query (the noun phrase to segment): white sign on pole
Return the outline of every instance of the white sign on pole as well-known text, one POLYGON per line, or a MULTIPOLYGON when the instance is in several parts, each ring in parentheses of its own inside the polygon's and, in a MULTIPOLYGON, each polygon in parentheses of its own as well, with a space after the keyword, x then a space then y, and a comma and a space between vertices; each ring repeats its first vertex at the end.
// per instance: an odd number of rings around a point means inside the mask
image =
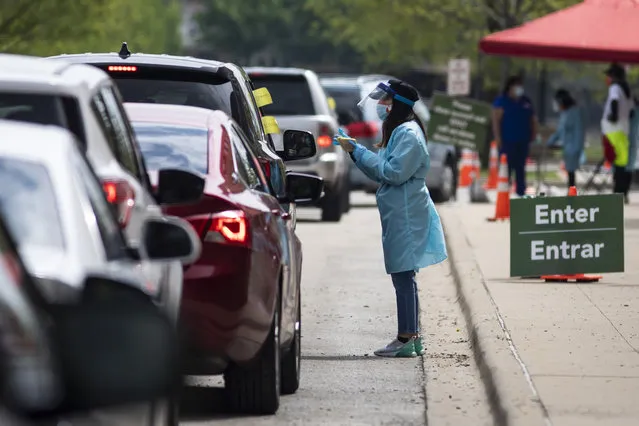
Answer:
POLYGON ((466 96, 470 94, 470 79, 471 75, 470 70, 470 63, 469 59, 464 58, 462 59, 453 59, 449 60, 448 67, 447 94, 451 96, 466 96))

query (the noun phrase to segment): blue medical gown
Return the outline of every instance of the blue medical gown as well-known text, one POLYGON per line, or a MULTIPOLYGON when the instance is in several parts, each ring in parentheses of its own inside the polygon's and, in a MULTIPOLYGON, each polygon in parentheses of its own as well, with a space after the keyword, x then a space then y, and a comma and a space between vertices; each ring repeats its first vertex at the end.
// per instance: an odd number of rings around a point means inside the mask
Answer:
POLYGON ((577 170, 580 166, 582 155, 584 151, 585 131, 584 125, 579 108, 573 105, 572 107, 561 112, 559 121, 556 132, 550 136, 547 142, 549 146, 561 141, 563 145, 563 159, 566 171, 573 172, 577 170))
POLYGON ((356 143, 353 155, 356 166, 370 178, 380 184, 376 197, 382 225, 382 239, 386 273, 392 273, 417 270, 443 261, 448 257, 442 225, 425 183, 425 178, 430 165, 430 160, 423 132, 415 121, 410 121, 399 126, 394 130, 386 147, 375 153, 356 143))

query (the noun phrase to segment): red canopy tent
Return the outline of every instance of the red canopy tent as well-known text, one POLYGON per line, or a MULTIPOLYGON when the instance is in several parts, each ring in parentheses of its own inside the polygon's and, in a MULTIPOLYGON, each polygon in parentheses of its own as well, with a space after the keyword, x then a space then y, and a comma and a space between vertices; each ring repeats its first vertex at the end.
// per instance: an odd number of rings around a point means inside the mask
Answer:
POLYGON ((635 63, 639 63, 639 0, 586 0, 581 3, 534 20, 521 26, 488 35, 480 41, 480 48, 484 53, 496 55, 582 61, 635 63))

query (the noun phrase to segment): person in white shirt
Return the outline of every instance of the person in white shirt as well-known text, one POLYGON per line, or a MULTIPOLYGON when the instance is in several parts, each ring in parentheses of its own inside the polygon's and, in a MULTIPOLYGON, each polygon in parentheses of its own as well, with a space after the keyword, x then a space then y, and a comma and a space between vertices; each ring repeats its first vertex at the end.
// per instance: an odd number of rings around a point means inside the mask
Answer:
POLYGON ((630 88, 627 82, 624 68, 614 62, 605 72, 609 88, 601 124, 605 158, 614 165, 614 192, 623 194, 626 203, 628 203, 628 192, 630 187, 632 175, 627 169, 630 146, 629 139, 631 115, 634 108, 634 103, 630 88))

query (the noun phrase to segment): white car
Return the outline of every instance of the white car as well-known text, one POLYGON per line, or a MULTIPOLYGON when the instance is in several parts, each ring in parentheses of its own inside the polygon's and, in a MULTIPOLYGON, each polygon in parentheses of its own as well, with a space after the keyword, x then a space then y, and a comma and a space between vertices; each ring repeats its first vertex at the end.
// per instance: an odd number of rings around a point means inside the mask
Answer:
MULTIPOLYGON (((161 289, 144 276, 139 259, 149 257, 144 251, 137 253, 126 243, 112 208, 107 201, 99 180, 80 151, 71 133, 58 127, 0 121, 0 212, 16 242, 21 256, 29 272, 38 280, 37 284, 49 303, 63 304, 75 302, 82 293, 84 281, 93 274, 116 275, 132 283, 140 283, 142 290, 152 297, 158 298, 161 289)), ((94 419, 102 418, 112 424, 160 425, 164 426, 176 424, 171 411, 176 401, 164 402, 114 411, 92 413, 94 419)), ((200 257, 201 245, 197 235, 188 223, 173 217, 172 221, 181 221, 190 234, 194 250, 189 256, 174 260, 189 263, 200 257)))
MULTIPOLYGON (((195 176, 185 172, 171 171, 159 185, 158 195, 154 196, 141 154, 122 104, 118 90, 107 74, 99 69, 87 65, 47 60, 40 58, 1 54, 0 59, 0 119, 55 125, 68 129, 74 134, 81 150, 86 156, 98 176, 110 202, 117 208, 119 221, 130 247, 139 247, 142 223, 149 214, 160 217, 162 213, 157 201, 165 189, 172 192, 185 181, 192 182, 195 176)), ((182 265, 178 262, 145 262, 144 266, 152 285, 161 289, 161 303, 175 320, 178 316, 182 287, 182 265)))

